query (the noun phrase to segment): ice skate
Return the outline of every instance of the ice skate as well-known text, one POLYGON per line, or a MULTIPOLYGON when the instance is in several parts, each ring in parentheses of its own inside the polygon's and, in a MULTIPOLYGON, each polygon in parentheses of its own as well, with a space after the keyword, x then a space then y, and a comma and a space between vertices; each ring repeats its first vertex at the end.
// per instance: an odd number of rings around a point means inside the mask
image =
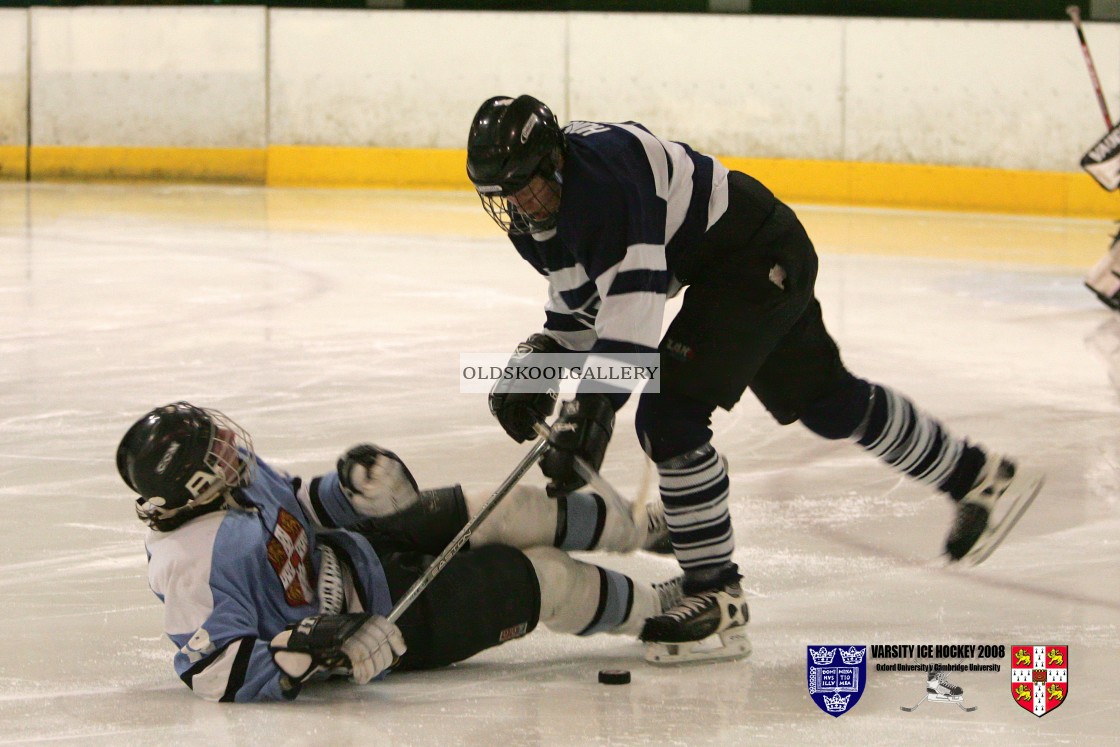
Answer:
POLYGON ((969 565, 976 565, 986 560, 999 545, 1029 507, 1041 489, 1044 477, 1041 473, 1020 468, 1009 459, 990 453, 975 485, 957 505, 957 516, 946 540, 945 549, 951 561, 962 561, 969 565))
POLYGON ((692 662, 743 658, 751 652, 751 645, 746 632, 746 624, 749 619, 748 605, 739 584, 735 582, 719 588, 684 596, 662 614, 646 620, 639 637, 646 643, 645 658, 652 663, 662 665, 692 662))
POLYGON ((964 689, 948 681, 941 671, 929 672, 927 677, 926 696, 914 706, 909 708, 905 707, 900 707, 902 711, 911 712, 917 709, 924 702, 955 704, 965 711, 970 713, 978 707, 967 707, 963 706, 964 689))

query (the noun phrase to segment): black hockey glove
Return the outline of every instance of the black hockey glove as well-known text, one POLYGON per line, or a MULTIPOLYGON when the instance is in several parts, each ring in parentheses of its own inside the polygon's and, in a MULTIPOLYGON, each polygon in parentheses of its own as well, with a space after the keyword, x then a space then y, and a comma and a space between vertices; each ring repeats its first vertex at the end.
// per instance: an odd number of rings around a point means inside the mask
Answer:
POLYGON ((416 480, 400 458, 395 453, 367 443, 352 447, 339 459, 336 466, 342 491, 357 512, 365 516, 380 517, 399 513, 418 502, 418 486, 416 480))
MULTIPOLYGON (((535 438, 534 424, 551 417, 557 399, 558 379, 528 381, 514 377, 510 379, 501 378, 494 384, 489 395, 489 409, 510 437, 519 443, 535 438), (539 391, 540 387, 547 387, 547 391, 539 391), (538 391, 526 391, 530 387, 538 391)), ((533 357, 538 354, 550 354, 570 352, 549 336, 537 333, 519 345, 507 364, 512 367, 533 365, 533 357)))
POLYGON ((608 397, 602 394, 582 394, 562 405, 560 414, 552 426, 549 438, 549 447, 541 461, 542 472, 551 479, 547 489, 549 495, 554 497, 566 494, 583 486, 585 481, 576 470, 575 457, 581 458, 596 472, 601 466, 613 429, 615 417, 614 409, 608 397))
POLYGON ((294 698, 306 680, 319 671, 348 672, 353 682, 365 684, 388 668, 407 650, 400 630, 383 617, 366 614, 346 614, 342 615, 312 615, 288 627, 272 639, 269 646, 274 660, 284 673, 281 685, 286 697, 294 698))

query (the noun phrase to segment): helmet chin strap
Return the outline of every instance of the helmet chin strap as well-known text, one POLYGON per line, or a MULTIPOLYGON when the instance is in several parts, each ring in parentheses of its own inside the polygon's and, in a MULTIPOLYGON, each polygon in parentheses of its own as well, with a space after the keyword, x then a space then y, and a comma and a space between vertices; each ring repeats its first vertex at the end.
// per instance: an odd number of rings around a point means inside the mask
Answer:
POLYGON ((136 513, 151 529, 161 532, 171 531, 191 520, 200 516, 225 509, 241 503, 235 504, 230 496, 233 491, 227 490, 202 503, 192 502, 177 508, 164 510, 143 498, 139 498, 136 502, 136 513))
MULTIPOLYGON (((237 485, 222 484, 218 483, 213 490, 181 506, 175 508, 165 509, 154 501, 163 500, 158 497, 145 498, 141 497, 136 500, 136 511, 139 517, 153 529, 157 531, 169 531, 196 517, 212 512, 229 508, 248 510, 258 507, 244 495, 237 485)), ((251 468, 247 463, 240 472, 243 480, 242 485, 248 485, 251 474, 251 468)))

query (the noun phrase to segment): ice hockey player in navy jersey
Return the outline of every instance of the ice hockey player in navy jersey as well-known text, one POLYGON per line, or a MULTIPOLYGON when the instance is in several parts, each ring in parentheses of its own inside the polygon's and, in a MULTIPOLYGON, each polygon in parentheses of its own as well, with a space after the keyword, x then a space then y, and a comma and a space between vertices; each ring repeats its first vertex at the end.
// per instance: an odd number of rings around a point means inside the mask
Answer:
POLYGON ((588 492, 572 493, 560 504, 538 488, 516 487, 472 534, 469 546, 458 552, 393 626, 385 616, 489 496, 466 498, 458 486, 422 491, 396 454, 366 443, 351 448, 339 459, 335 470, 307 481, 274 469, 255 454, 249 434, 222 413, 180 402, 151 410, 128 429, 117 450, 117 468, 124 481, 138 496, 135 510, 151 529, 146 539, 149 585, 164 604, 165 632, 175 645, 174 668, 196 695, 213 701, 293 700, 307 683, 340 675, 362 685, 392 669, 413 670, 445 666, 532 631, 540 621, 554 631, 585 635, 601 632, 637 635, 645 619, 670 608, 680 597, 680 579, 643 585, 622 574, 570 558, 567 550, 668 551, 664 519, 657 502, 637 511, 588 492))
MULTIPOLYGON (((711 417, 716 407, 731 409, 748 387, 781 425, 798 421, 822 438, 851 440, 902 473, 942 491, 955 502, 956 516, 944 546, 950 560, 973 564, 987 558, 1039 491, 1043 477, 950 432, 899 392, 849 373, 824 325, 814 288, 818 265, 814 247, 794 212, 759 181, 683 144, 658 137, 640 124, 573 121, 562 129, 548 106, 530 95, 490 97, 476 112, 467 139, 467 172, 487 212, 508 235, 519 254, 548 280, 543 328, 519 345, 514 357, 522 365, 536 356, 580 352, 573 360, 598 362, 636 353, 660 352, 660 392, 641 394, 635 416, 639 444, 656 464, 672 545, 685 573, 685 596, 679 606, 648 621, 642 633, 650 659, 660 662, 702 658, 736 658, 750 653, 745 629, 748 613, 733 552, 726 463, 712 446, 711 417), (687 286, 681 308, 662 336, 666 300, 687 286), (713 647, 696 643, 717 634, 713 647)), ((554 495, 582 486, 576 456, 598 469, 613 431, 614 415, 633 390, 595 392, 581 384, 573 400, 564 403, 550 437, 553 448, 541 463, 554 495)), ((556 386, 527 391, 500 380, 490 394, 490 409, 512 439, 531 439, 535 423, 553 413, 556 386)))

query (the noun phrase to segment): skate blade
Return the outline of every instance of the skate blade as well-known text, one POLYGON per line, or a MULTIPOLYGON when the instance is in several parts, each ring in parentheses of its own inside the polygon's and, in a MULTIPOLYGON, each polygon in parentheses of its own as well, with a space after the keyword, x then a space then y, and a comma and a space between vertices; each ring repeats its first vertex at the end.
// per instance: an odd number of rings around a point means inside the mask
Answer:
POLYGON ((1016 488, 1021 493, 997 524, 986 531, 977 542, 969 553, 961 559, 962 564, 975 567, 988 558, 998 547, 1032 504, 1044 485, 1044 474, 1027 471, 1016 476, 1017 481, 1022 480, 1022 487, 1016 488))
POLYGON ((678 643, 658 642, 646 642, 644 657, 647 662, 660 666, 669 666, 690 663, 741 659, 746 657, 752 652, 752 646, 744 626, 735 626, 702 640, 678 643))

